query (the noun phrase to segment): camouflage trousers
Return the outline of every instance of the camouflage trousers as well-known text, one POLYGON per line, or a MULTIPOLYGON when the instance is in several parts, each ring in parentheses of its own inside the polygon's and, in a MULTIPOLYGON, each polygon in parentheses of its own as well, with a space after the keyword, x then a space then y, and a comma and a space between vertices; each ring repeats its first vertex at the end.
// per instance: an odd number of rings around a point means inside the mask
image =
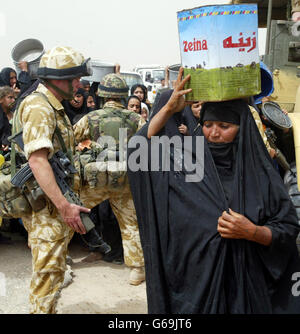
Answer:
POLYGON ((81 190, 80 195, 81 200, 85 207, 92 208, 104 201, 108 198, 119 225, 121 233, 125 264, 129 267, 144 267, 144 260, 139 231, 135 209, 129 185, 120 190, 113 190, 109 187, 105 186, 100 189, 96 188, 85 187, 81 190))
POLYGON ((61 219, 56 213, 51 214, 47 207, 38 213, 33 213, 31 217, 23 217, 22 220, 25 227, 28 232, 29 243, 31 247, 32 257, 32 274, 29 299, 30 303, 30 313, 39 314, 52 314, 56 312, 56 306, 60 291, 61 286, 64 280, 64 276, 66 268, 67 247, 74 233, 61 219))

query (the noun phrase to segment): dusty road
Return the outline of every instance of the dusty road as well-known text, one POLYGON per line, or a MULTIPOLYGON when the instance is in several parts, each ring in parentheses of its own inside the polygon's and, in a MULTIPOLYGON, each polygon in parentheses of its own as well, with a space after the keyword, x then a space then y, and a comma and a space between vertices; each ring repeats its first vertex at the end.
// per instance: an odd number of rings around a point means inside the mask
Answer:
MULTIPOLYGON (((73 282, 63 289, 57 307, 57 314, 147 314, 146 290, 145 282, 138 286, 132 286, 128 284, 129 270, 125 265, 117 265, 108 263, 100 260, 90 263, 82 262, 88 255, 88 251, 76 242, 71 242, 69 252, 74 262, 71 267, 73 271, 73 282)), ((29 309, 28 306, 28 293, 31 274, 31 255, 24 238, 19 236, 14 236, 13 245, 6 245, 0 244, 0 314, 27 314, 29 309)))

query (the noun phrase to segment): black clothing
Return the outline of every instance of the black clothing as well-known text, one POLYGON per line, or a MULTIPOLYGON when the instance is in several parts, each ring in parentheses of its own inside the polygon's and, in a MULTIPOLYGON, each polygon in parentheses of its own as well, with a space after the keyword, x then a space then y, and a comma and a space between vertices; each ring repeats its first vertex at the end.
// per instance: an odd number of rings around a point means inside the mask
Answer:
POLYGON ((232 105, 231 101, 228 101, 221 104, 210 102, 205 103, 202 108, 201 113, 202 111, 202 114, 200 118, 201 119, 200 123, 203 125, 205 121, 215 121, 232 123, 238 125, 240 124, 240 119, 239 114, 235 112, 235 110, 232 105))
POLYGON ((73 106, 70 102, 70 101, 65 100, 61 102, 69 119, 72 125, 73 125, 77 122, 90 111, 88 110, 87 105, 87 95, 83 88, 79 88, 75 95, 81 95, 84 97, 82 106, 79 108, 73 106))
POLYGON ((183 124, 185 124, 188 128, 188 134, 190 135, 194 132, 197 127, 199 123, 199 119, 195 117, 191 109, 191 106, 189 105, 185 107, 183 111, 183 124))
POLYGON ((2 145, 9 146, 10 146, 10 141, 9 143, 8 138, 11 134, 11 129, 12 127, 5 113, 0 104, 0 150, 2 146, 2 145))
POLYGON ((95 110, 101 109, 103 107, 104 103, 104 98, 97 95, 98 88, 99 84, 99 82, 93 82, 90 88, 90 93, 94 98, 95 103, 96 105, 95 110))
MULTIPOLYGON (((176 122, 177 128, 182 124, 186 125, 190 134, 192 134, 197 127, 199 122, 199 119, 198 119, 194 116, 192 111, 190 105, 187 105, 182 112, 174 115, 173 118, 176 122)), ((155 99, 150 117, 151 120, 154 116, 163 106, 170 98, 173 92, 173 89, 169 89, 158 93, 155 99)))
POLYGON ((9 86, 10 88, 10 73, 13 72, 16 74, 16 71, 14 69, 7 67, 5 68, 3 68, 0 73, 0 86, 9 86))
POLYGON ((18 76, 18 84, 20 87, 20 92, 21 94, 27 90, 37 79, 32 79, 29 73, 25 71, 21 71, 18 76))
MULTIPOLYGON (((292 273, 300 271, 300 264, 295 241, 299 231, 297 216, 280 176, 274 168, 246 102, 239 100, 234 105, 240 116, 240 129, 231 184, 231 197, 226 196, 217 168, 207 142, 204 139, 204 176, 200 182, 186 182, 186 170, 179 171, 133 172, 129 169, 128 174, 138 219, 145 261, 148 308, 149 313, 224 313, 228 314, 261 313, 300 313, 300 300, 292 295, 292 273), (272 244, 268 247, 245 240, 222 238, 217 230, 218 218, 229 208, 245 216, 255 224, 267 226, 272 232, 272 244)), ((165 135, 170 138, 175 135, 183 139, 178 130, 178 122, 179 114, 174 114, 157 136, 165 135)), ((151 159, 150 141, 147 137, 148 123, 135 135, 144 137, 149 145, 149 171, 151 159)), ((171 95, 163 93, 154 113, 158 112, 171 95)), ((194 146, 192 151, 196 160, 195 143, 197 136, 203 136, 202 130, 199 126, 192 137, 194 146)), ((129 157, 136 150, 129 147, 128 152, 129 157)))
MULTIPOLYGON (((29 73, 25 71, 21 71, 19 74, 18 79, 16 85, 16 87, 20 89, 20 91, 19 96, 27 90, 31 85, 34 81, 35 80, 31 80, 29 73)), ((10 88, 10 73, 13 72, 17 75, 15 70, 11 68, 7 67, 1 70, 0 75, 0 87, 3 86, 9 86, 10 88)))
MULTIPOLYGON (((103 255, 103 260, 107 262, 114 262, 120 264, 124 263, 123 254, 123 248, 121 234, 118 222, 112 210, 109 200, 106 200, 101 203, 92 209, 95 214, 96 212, 97 220, 96 228, 102 237, 105 242, 110 245, 111 251, 107 254, 103 255)), ((93 251, 97 251, 97 249, 90 249, 93 251)))

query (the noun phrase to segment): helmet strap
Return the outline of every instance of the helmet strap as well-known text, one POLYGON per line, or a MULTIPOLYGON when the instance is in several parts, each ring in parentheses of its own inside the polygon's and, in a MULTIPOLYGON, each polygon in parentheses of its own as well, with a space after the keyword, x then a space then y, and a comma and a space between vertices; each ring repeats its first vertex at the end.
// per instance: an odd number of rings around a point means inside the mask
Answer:
POLYGON ((66 92, 61 89, 48 80, 46 82, 48 86, 49 86, 59 94, 63 99, 68 100, 72 100, 74 96, 74 93, 72 83, 73 79, 69 79, 68 82, 68 92, 66 92))

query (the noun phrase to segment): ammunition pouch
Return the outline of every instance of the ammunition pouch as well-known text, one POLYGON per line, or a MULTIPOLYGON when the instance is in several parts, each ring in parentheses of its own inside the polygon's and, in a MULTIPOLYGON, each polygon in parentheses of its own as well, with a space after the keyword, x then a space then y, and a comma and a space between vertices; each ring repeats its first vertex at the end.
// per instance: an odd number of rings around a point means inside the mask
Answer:
POLYGON ((129 184, 127 175, 127 171, 126 167, 127 165, 126 161, 115 161, 116 159, 108 160, 112 157, 116 158, 116 152, 113 152, 110 156, 108 153, 108 159, 104 159, 104 161, 96 161, 95 157, 95 153, 93 150, 89 150, 80 155, 80 160, 81 164, 82 178, 85 181, 83 182, 88 184, 90 188, 97 188, 108 187, 110 190, 115 191, 113 190, 119 191, 129 184))
POLYGON ((10 160, 0 167, 0 216, 4 218, 20 218, 23 216, 30 215, 32 211, 37 212, 43 209, 46 205, 46 199, 45 195, 34 178, 32 176, 21 188, 14 186, 11 182, 11 169, 10 160))

